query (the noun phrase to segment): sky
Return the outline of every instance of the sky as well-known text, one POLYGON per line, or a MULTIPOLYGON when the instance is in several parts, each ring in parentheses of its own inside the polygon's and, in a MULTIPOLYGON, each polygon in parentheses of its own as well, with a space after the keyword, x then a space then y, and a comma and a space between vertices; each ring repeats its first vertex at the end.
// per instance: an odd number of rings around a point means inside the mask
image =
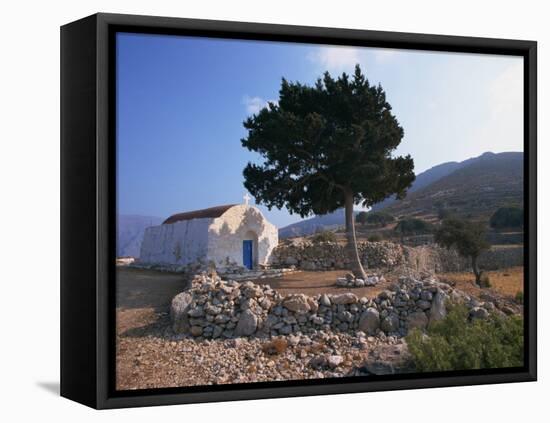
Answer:
MULTIPOLYGON (((224 204, 242 203, 245 192, 242 171, 248 162, 258 162, 260 156, 242 147, 240 140, 246 136, 243 121, 266 105, 268 101, 277 101, 282 78, 312 85, 326 70, 335 76, 344 72, 351 73, 358 62, 371 84, 381 84, 405 135, 394 155, 411 154, 417 174, 435 165, 450 161, 461 161, 487 152, 523 151, 523 63, 521 57, 350 47, 258 41, 228 40, 179 36, 119 33, 117 37, 117 205, 119 214, 133 214, 166 218, 172 214, 224 204)), ((300 216, 260 206, 268 220, 280 227, 301 220, 300 216)))

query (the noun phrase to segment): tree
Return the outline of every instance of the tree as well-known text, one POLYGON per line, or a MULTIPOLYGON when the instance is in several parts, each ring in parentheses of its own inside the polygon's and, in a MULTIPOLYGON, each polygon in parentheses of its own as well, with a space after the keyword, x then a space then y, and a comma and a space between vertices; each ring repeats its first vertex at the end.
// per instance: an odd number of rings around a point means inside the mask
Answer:
POLYGON ((382 227, 394 221, 395 220, 393 216, 387 213, 383 212, 369 212, 366 217, 366 221, 368 224, 377 225, 381 227, 382 227))
POLYGON ((497 229, 500 228, 518 228, 523 227, 524 215, 523 209, 515 207, 502 207, 497 210, 490 218, 490 226, 497 229))
POLYGON ((356 216, 356 223, 358 223, 362 225, 363 226, 367 221, 367 217, 368 213, 364 211, 360 211, 356 216))
POLYGON ((454 248, 460 255, 466 258, 470 258, 472 268, 477 284, 481 286, 483 272, 479 268, 478 263, 478 259, 481 252, 488 249, 489 245, 485 238, 485 227, 481 223, 463 220, 456 218, 451 218, 443 221, 440 227, 436 231, 434 237, 436 243, 448 249, 454 248))
POLYGON ((251 151, 259 153, 264 163, 248 163, 243 172, 245 180, 244 185, 258 203, 265 204, 269 209, 286 207, 290 212, 305 217, 312 214, 323 215, 344 207, 346 228, 347 246, 353 273, 358 277, 366 276, 357 250, 353 212, 354 205, 361 203, 369 207, 393 194, 402 199, 415 178, 413 171, 414 164, 411 157, 392 157, 392 153, 401 142, 404 132, 392 111, 382 87, 371 85, 357 64, 353 78, 344 73, 335 80, 327 71, 313 86, 282 80, 278 103, 271 103, 249 118, 243 124, 249 135, 242 140, 242 145, 251 151))
POLYGON ((421 219, 415 218, 404 218, 399 221, 393 230, 400 235, 402 244, 404 240, 404 236, 409 235, 414 235, 430 233, 434 230, 431 224, 421 219))

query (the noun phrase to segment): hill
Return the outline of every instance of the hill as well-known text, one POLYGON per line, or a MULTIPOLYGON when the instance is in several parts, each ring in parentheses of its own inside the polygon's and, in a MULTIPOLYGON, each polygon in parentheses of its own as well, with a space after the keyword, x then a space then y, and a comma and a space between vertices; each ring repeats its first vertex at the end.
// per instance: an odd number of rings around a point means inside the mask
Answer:
POLYGON ((117 257, 139 257, 140 249, 144 234, 145 228, 162 223, 163 219, 159 217, 134 215, 126 215, 122 214, 117 216, 117 257))
POLYGON ((453 172, 410 194, 403 200, 393 202, 383 210, 397 217, 406 216, 423 217, 427 219, 437 217, 441 211, 465 218, 487 220, 499 207, 512 205, 522 207, 523 203, 523 153, 517 152, 508 153, 486 153, 474 159, 469 160, 453 172))
POLYGON ((341 209, 329 214, 321 216, 316 216, 284 227, 279 229, 279 238, 286 238, 300 236, 304 236, 312 234, 319 230, 324 230, 336 228, 336 227, 345 225, 345 216, 344 209, 341 209))
MULTIPOLYGON (((478 217, 484 219, 502 205, 521 205, 523 200, 523 152, 497 153, 486 152, 480 156, 468 159, 461 162, 447 162, 433 167, 417 175, 416 179, 404 200, 398 201, 393 198, 389 198, 373 206, 372 211, 384 210, 397 216, 422 216, 432 220, 442 209, 466 217, 478 217)), ((279 236, 283 238, 309 235, 319 230, 331 229, 344 225, 344 210, 339 210, 331 214, 323 216, 316 216, 279 229, 279 236)))

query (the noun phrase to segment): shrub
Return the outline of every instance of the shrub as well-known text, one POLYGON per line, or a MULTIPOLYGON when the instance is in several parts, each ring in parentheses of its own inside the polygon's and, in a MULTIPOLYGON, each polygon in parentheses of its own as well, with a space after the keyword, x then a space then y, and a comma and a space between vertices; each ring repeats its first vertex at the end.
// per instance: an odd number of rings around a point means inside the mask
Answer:
POLYGON ((262 349, 265 354, 271 355, 280 354, 286 351, 286 350, 288 346, 288 341, 284 338, 276 338, 266 343, 262 346, 262 349))
POLYGON ((382 236, 379 234, 374 234, 370 236, 369 235, 368 240, 370 242, 380 242, 382 240, 382 236))
POLYGON ((335 233, 331 231, 322 231, 313 235, 312 240, 314 243, 331 242, 336 242, 337 239, 335 233))
POLYGON ((470 321, 468 309, 463 305, 455 305, 450 307, 447 316, 442 320, 429 325, 426 335, 416 328, 406 338, 415 368, 419 371, 425 372, 490 368, 519 367, 523 365, 524 357, 523 318, 519 316, 501 317, 492 314, 487 320, 478 320, 470 321))
POLYGON ((433 232, 433 228, 431 224, 423 220, 416 218, 406 218, 399 221, 395 228, 395 231, 403 235, 407 234, 411 235, 415 235, 429 233, 433 232))
POLYGON ((376 225, 381 227, 385 226, 390 223, 392 223, 395 219, 393 216, 387 213, 383 212, 370 212, 366 214, 365 218, 365 222, 371 225, 376 225))
POLYGON ((523 209, 515 207, 502 207, 497 210, 490 218, 490 226, 495 229, 504 228, 519 228, 523 226, 524 217, 524 213, 523 209))

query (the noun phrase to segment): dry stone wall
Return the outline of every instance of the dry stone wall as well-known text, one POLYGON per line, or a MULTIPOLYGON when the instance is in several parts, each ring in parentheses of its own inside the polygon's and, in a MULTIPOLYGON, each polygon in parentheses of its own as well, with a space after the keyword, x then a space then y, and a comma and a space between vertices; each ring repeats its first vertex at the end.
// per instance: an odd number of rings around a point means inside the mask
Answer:
MULTIPOLYGON (((419 273, 427 273, 465 271, 470 271, 470 264, 469 260, 459 256, 456 251, 443 249, 433 245, 410 247, 385 241, 380 242, 364 242, 358 244, 359 254, 364 266, 371 268, 391 270, 404 267, 419 273)), ((272 267, 284 267, 293 266, 302 270, 326 270, 349 269, 349 264, 344 245, 330 242, 322 243, 312 243, 307 241, 298 243, 288 242, 280 244, 274 251, 272 261, 272 267)), ((483 253, 479 260, 480 267, 485 270, 494 270, 507 267, 523 265, 523 246, 507 246, 502 248, 494 248, 483 253)))
POLYGON ((205 338, 229 338, 247 336, 263 337, 296 334, 310 335, 321 331, 362 332, 368 335, 378 335, 382 332, 388 336, 402 337, 412 328, 424 328, 429 322, 441 319, 446 315, 446 300, 465 302, 470 309, 472 317, 483 318, 488 317, 488 309, 495 309, 494 303, 480 303, 463 293, 433 279, 419 280, 403 276, 390 290, 384 291, 374 298, 359 297, 352 292, 311 296, 300 294, 282 295, 268 286, 247 282, 224 281, 217 276, 203 275, 195 277, 190 290, 178 294, 172 301, 171 316, 174 332, 205 338))

